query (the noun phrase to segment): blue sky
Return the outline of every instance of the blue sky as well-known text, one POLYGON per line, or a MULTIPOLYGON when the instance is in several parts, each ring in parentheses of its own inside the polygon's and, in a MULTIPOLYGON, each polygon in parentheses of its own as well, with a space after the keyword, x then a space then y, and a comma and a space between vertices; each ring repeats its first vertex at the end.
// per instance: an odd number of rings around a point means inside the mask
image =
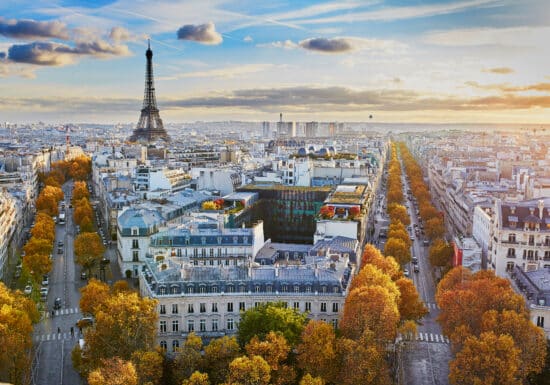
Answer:
POLYGON ((280 111, 291 120, 349 121, 367 120, 370 113, 380 122, 487 122, 548 123, 550 115, 550 49, 546 39, 550 34, 550 4, 547 0, 357 1, 256 1, 201 0, 197 1, 97 0, 76 1, 44 0, 3 0, 0 4, 0 121, 97 122, 131 122, 137 120, 143 93, 146 40, 150 37, 153 50, 157 97, 163 119, 168 122, 203 120, 276 120, 280 111))

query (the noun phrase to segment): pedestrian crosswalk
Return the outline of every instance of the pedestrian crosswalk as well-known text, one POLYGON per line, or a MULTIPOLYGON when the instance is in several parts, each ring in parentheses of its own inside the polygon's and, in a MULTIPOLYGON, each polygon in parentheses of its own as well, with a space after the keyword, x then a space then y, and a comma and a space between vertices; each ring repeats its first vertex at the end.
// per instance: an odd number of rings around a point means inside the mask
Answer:
POLYGON ((435 309, 439 310, 440 309, 439 306, 435 303, 425 303, 426 307, 428 307, 430 309, 435 309))
POLYGON ((414 339, 409 336, 399 335, 396 340, 396 342, 411 340, 414 340, 424 342, 442 343, 446 344, 450 344, 449 338, 444 336, 445 335, 423 332, 418 332, 414 339))
POLYGON ((35 342, 42 342, 64 340, 69 340, 73 339, 78 342, 79 335, 78 330, 77 331, 71 334, 70 332, 60 333, 50 333, 38 335, 35 335, 33 339, 34 339, 35 342))
MULTIPOLYGON (((75 308, 68 308, 56 310, 55 311, 54 313, 56 317, 57 316, 73 314, 78 314, 80 311, 81 310, 77 307, 73 307, 75 308)), ((46 314, 46 318, 50 318, 52 317, 52 313, 51 312, 47 312, 46 314)))

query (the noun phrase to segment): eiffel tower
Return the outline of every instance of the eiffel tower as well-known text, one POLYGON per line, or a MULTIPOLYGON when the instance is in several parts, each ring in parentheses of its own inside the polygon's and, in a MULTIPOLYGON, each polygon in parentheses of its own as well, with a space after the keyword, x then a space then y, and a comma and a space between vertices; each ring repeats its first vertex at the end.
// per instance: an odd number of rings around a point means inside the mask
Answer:
POLYGON ((164 129, 162 120, 160 117, 156 102, 153 74, 153 70, 152 61, 153 53, 150 47, 150 43, 148 40, 148 48, 146 52, 146 56, 147 60, 146 69, 145 87, 143 104, 140 117, 138 123, 129 140, 131 142, 150 143, 158 140, 169 141, 170 139, 165 129, 164 129))

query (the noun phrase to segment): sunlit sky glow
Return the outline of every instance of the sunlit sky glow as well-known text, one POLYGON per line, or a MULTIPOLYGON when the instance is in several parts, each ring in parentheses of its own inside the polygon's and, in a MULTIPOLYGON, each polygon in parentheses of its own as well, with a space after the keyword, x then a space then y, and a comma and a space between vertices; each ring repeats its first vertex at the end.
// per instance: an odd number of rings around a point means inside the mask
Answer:
POLYGON ((349 121, 367 120, 370 113, 380 122, 439 122, 550 123, 550 3, 546 0, 392 0, 388 1, 222 0, 179 1, 121 0, 2 0, 0 6, 0 121, 30 122, 40 120, 51 122, 137 122, 143 93, 147 37, 151 38, 157 97, 163 119, 167 122, 206 120, 276 120, 280 111, 290 120, 349 121))

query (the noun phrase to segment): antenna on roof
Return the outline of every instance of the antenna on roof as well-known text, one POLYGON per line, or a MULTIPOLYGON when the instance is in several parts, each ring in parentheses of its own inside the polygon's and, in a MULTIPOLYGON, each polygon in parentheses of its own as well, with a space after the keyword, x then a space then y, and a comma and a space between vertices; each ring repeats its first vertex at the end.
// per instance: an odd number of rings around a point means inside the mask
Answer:
POLYGON ((148 49, 150 49, 150 40, 148 37, 148 49))

